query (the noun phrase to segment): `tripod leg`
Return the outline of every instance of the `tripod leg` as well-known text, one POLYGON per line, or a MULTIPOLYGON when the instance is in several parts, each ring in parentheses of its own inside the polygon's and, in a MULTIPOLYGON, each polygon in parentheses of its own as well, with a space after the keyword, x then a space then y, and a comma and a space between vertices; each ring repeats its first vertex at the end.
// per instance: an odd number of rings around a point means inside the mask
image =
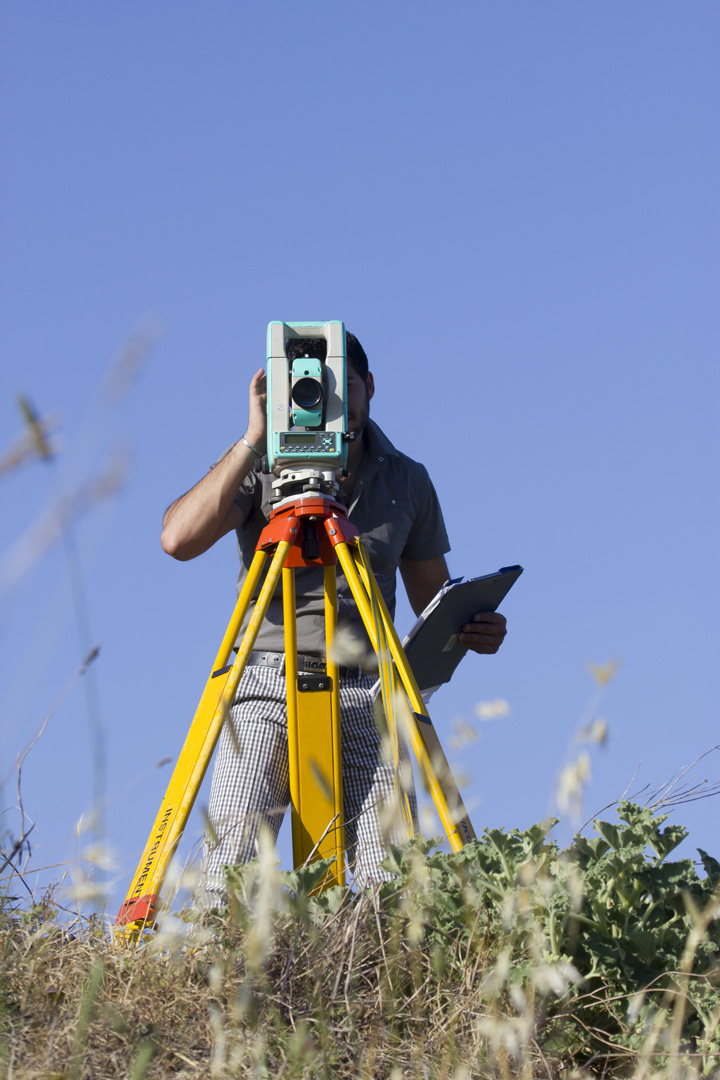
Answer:
POLYGON ((294 866, 302 865, 303 842, 302 837, 302 823, 299 812, 300 770, 297 693, 296 681, 297 668, 295 576, 292 568, 286 568, 283 572, 284 635, 287 706, 289 782, 291 803, 291 819, 294 866))
MULTIPOLYGON (((330 662, 325 675, 297 674, 297 661, 295 594, 293 570, 284 571, 283 582, 288 725, 289 778, 292 810, 293 858, 296 867, 315 858, 334 858, 330 880, 323 881, 321 888, 344 883, 344 831, 342 823, 342 780, 340 750, 339 690, 336 665, 330 662)), ((325 594, 326 631, 329 643, 332 639, 336 618, 335 571, 333 566, 325 568, 325 594)))
POLYGON ((407 840, 411 838, 417 830, 417 825, 412 795, 412 779, 411 772, 409 778, 403 775, 405 767, 401 767, 401 748, 397 722, 395 702, 397 698, 395 670, 392 663, 388 638, 383 620, 383 614, 367 588, 363 589, 358 579, 357 584, 365 600, 365 604, 359 604, 363 618, 370 621, 372 629, 370 636, 377 659, 382 700, 390 741, 394 771, 394 783, 399 821, 402 822, 407 840))
POLYGON ((344 804, 342 769, 341 717, 340 708, 339 666, 334 655, 335 636, 337 631, 337 605, 336 568, 334 564, 324 568, 325 627, 326 639, 327 672, 331 682, 331 700, 332 773, 333 783, 335 824, 333 830, 336 862, 335 867, 335 876, 338 884, 345 884, 345 849, 344 804))
POLYGON ((369 565, 365 565, 356 543, 351 550, 347 542, 341 541, 335 545, 335 550, 375 651, 378 647, 378 635, 373 608, 380 612, 383 627, 388 638, 391 654, 409 701, 410 709, 407 719, 408 737, 451 847, 456 851, 476 835, 434 728, 426 712, 425 706, 381 593, 369 565))
POLYGON ((431 764, 435 777, 444 797, 444 804, 433 797, 450 843, 457 850, 476 836, 435 729, 427 713, 426 707, 379 588, 361 546, 358 545, 357 565, 365 587, 370 591, 381 612, 383 622, 388 634, 392 656, 402 680, 412 711, 406 718, 411 721, 410 738, 427 782, 429 777, 423 760, 431 764), (421 743, 424 754, 419 753, 421 743))
POLYGON ((211 758, 251 650, 275 589, 291 544, 281 540, 278 544, 236 659, 230 668, 225 667, 268 556, 262 549, 256 552, 235 609, 174 770, 153 827, 127 895, 116 920, 126 938, 136 937, 145 926, 153 924, 160 892, 168 864, 178 844, 211 758))

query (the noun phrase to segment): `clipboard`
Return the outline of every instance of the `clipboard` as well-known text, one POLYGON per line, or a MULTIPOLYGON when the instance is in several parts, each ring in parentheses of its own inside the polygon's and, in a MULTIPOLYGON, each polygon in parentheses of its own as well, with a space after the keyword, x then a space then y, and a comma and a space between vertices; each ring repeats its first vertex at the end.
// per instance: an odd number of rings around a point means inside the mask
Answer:
POLYGON ((468 650, 458 640, 458 634, 464 624, 471 621, 474 614, 485 611, 495 611, 524 570, 521 565, 502 567, 498 572, 466 580, 455 578, 443 586, 422 613, 403 642, 403 647, 425 702, 439 686, 449 681, 456 668, 468 650))

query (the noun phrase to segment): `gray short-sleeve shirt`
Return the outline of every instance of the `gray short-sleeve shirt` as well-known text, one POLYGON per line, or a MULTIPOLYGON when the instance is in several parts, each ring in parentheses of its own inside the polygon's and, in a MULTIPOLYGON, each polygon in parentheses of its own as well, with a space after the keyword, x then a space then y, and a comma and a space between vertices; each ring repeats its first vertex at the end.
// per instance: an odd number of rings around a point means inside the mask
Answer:
MULTIPOLYGON (((362 536, 376 578, 392 618, 395 612, 396 571, 402 559, 414 561, 433 558, 447 553, 450 548, 437 495, 425 467, 399 452, 371 419, 366 429, 366 452, 359 470, 348 515, 362 536)), ((251 472, 243 483, 235 499, 244 516, 244 524, 237 532, 241 568, 238 583, 238 593, 242 587, 262 530, 267 525, 271 508, 272 476, 251 472)), ((298 651, 325 656, 323 568, 304 568, 295 571, 298 651)), ((256 649, 284 651, 282 596, 280 583, 256 640, 256 649)), ((345 579, 337 566, 338 621, 366 646, 367 640, 360 616, 345 579)), ((253 609, 252 604, 240 635, 240 640, 253 609)))

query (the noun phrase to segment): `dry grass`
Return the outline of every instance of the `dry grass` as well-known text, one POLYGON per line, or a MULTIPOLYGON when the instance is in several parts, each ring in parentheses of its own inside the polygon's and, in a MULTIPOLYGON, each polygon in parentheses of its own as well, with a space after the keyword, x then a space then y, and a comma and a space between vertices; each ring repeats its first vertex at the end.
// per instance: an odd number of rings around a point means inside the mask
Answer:
MULTIPOLYGON (((61 921, 51 895, 28 910, 6 902, 0 922, 0 1075, 17 1080, 80 1080, 84 1078, 334 1078, 465 1080, 599 1076, 675 1079, 715 1075, 711 1064, 673 1032, 676 997, 646 1014, 644 1049, 634 1049, 598 1021, 598 1015, 619 1013, 609 987, 595 980, 578 988, 578 974, 568 962, 551 963, 540 952, 540 936, 519 954, 493 929, 482 907, 469 908, 455 933, 435 923, 427 861, 418 853, 400 889, 389 883, 356 897, 340 888, 312 898, 312 879, 278 874, 269 852, 236 876, 228 910, 201 916, 167 917, 159 933, 148 935, 137 948, 117 947, 99 917, 61 921)), ((515 893, 518 904, 528 902, 528 884, 515 893)), ((619 1011, 628 1012, 629 996, 619 1011)))
POLYGON ((273 939, 264 955, 258 954, 257 923, 245 915, 212 918, 184 944, 159 950, 151 945, 134 950, 113 948, 99 922, 81 922, 68 931, 58 927, 50 907, 40 904, 32 916, 5 918, 1 936, 3 1054, 8 1074, 17 1078, 142 1077, 279 1076, 288 1077, 389 1076, 395 1067, 404 1076, 460 1077, 459 1066, 483 1052, 475 1021, 482 994, 472 991, 484 947, 469 967, 465 987, 440 980, 423 952, 387 927, 380 931, 378 893, 369 893, 358 903, 347 894, 337 911, 320 919, 289 914, 273 920, 273 939), (193 943, 210 934, 210 943, 193 943))

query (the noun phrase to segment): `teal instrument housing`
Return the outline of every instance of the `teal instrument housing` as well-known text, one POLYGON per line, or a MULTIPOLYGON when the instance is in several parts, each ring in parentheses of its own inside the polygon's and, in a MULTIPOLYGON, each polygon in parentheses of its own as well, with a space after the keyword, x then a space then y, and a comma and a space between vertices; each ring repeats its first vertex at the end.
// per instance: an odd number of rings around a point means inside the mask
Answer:
POLYGON ((308 357, 294 359, 292 368, 291 391, 293 425, 314 428, 320 427, 322 423, 324 393, 322 364, 319 359, 308 357))
POLYGON ((269 470, 279 476, 293 467, 312 468, 326 472, 343 470, 347 463, 347 369, 345 328, 341 321, 289 323, 275 321, 268 323, 267 340, 267 453, 269 470), (321 338, 326 341, 327 354, 324 362, 312 357, 300 358, 291 365, 286 354, 286 340, 321 338), (299 389, 293 402, 292 394, 301 379, 318 382, 322 388, 322 401, 313 404, 310 387, 299 389), (307 389, 307 400, 303 403, 303 389, 307 389))

